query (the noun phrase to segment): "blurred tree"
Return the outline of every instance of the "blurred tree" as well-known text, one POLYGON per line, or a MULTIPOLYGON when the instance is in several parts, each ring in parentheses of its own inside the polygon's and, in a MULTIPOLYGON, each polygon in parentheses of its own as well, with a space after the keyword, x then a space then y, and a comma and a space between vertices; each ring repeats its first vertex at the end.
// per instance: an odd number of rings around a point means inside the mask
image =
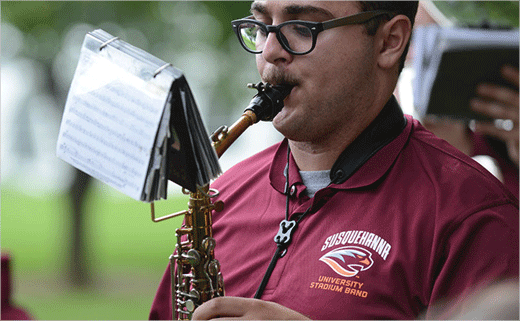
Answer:
MULTIPOLYGON (((93 25, 97 25, 108 21, 126 28, 136 28, 143 32, 150 43, 158 43, 171 39, 171 32, 167 23, 161 16, 160 11, 166 6, 159 1, 98 1, 94 2, 82 1, 10 1, 2 3, 1 7, 2 13, 2 21, 10 23, 26 34, 35 36, 39 43, 46 42, 38 36, 42 35, 42 30, 53 29, 61 39, 70 27, 81 22, 93 25)), ((198 3, 207 8, 207 12, 222 24, 222 30, 214 33, 219 35, 214 41, 224 46, 225 40, 233 34, 230 25, 230 21, 247 15, 249 11, 250 1, 202 1, 198 3)), ((23 54, 41 59, 40 54, 27 47, 23 54)), ((169 1, 166 5, 172 7, 177 3, 182 1, 169 1)), ((173 15, 171 19, 180 18, 173 15)))
POLYGON ((491 26, 504 27, 518 27, 519 23, 519 1, 432 1, 435 5, 444 15, 455 23, 458 27, 469 26, 479 26, 483 24, 487 24, 491 26))

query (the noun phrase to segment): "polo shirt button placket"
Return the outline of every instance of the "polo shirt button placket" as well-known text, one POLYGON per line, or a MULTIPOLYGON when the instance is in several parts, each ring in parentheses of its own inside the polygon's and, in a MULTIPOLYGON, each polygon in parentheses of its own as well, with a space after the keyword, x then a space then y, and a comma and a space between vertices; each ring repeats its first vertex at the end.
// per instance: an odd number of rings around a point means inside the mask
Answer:
POLYGON ((295 185, 292 185, 290 189, 290 192, 289 193, 291 197, 295 197, 296 193, 297 193, 297 189, 295 185))

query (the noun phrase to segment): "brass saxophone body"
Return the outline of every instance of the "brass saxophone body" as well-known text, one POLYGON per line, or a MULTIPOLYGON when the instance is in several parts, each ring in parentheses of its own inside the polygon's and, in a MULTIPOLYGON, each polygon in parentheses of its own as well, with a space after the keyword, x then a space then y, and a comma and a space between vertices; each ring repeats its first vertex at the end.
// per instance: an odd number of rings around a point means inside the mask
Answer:
MULTIPOLYGON (((189 193, 188 211, 181 212, 185 217, 183 226, 176 230, 177 243, 175 252, 170 258, 170 265, 172 285, 172 303, 174 319, 183 320, 190 320, 196 308, 203 303, 215 297, 224 296, 224 284, 219 262, 214 258, 214 250, 216 243, 213 237, 212 222, 212 211, 222 211, 224 204, 220 200, 214 203, 210 200, 220 193, 207 185, 202 187, 198 186, 198 191, 189 193)), ((227 149, 247 128, 260 120, 271 121, 283 107, 283 101, 293 88, 289 85, 275 86, 268 84, 259 83, 248 87, 257 89, 258 93, 253 98, 241 117, 230 127, 223 126, 216 130, 211 136, 212 143, 219 158, 227 149)))

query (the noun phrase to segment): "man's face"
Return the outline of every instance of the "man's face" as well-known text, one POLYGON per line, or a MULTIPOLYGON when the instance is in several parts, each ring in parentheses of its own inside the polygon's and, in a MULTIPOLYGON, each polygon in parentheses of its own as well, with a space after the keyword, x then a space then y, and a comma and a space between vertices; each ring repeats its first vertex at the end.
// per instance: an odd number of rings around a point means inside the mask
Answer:
MULTIPOLYGON (((372 78, 375 66, 372 39, 365 33, 363 25, 349 25, 323 31, 318 35, 315 50, 305 55, 299 56, 290 54, 282 48, 274 33, 269 33, 263 53, 256 55, 257 68, 263 81, 273 84, 289 83, 295 86, 285 102, 285 106, 273 121, 275 128, 288 138, 295 141, 311 141, 318 142, 348 127, 351 122, 363 117, 364 107, 370 104, 371 89, 374 82, 372 78)), ((321 22, 361 12, 356 1, 255 1, 252 5, 252 11, 255 19, 270 25, 276 25, 289 20, 299 20, 321 22)))

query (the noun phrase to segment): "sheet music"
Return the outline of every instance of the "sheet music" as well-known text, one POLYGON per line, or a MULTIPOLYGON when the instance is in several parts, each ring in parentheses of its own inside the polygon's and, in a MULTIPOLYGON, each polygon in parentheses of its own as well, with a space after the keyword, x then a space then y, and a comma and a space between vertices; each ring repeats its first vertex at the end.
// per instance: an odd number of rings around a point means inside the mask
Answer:
POLYGON ((144 68, 132 61, 130 69, 114 63, 126 64, 129 59, 120 52, 109 46, 99 50, 101 42, 92 37, 87 37, 81 51, 80 60, 68 95, 58 142, 57 153, 59 157, 92 176, 97 178, 124 193, 139 200, 142 194, 157 131, 168 95, 169 85, 173 81, 172 77, 153 77, 153 67, 148 67, 148 75, 138 68, 144 68))
POLYGON ((212 146, 189 86, 181 71, 148 53, 114 37, 102 30, 96 30, 86 35, 81 51, 78 65, 68 95, 58 138, 57 156, 79 169, 137 200, 149 202, 166 197, 168 179, 192 191, 207 184, 221 173, 217 155, 212 146))

